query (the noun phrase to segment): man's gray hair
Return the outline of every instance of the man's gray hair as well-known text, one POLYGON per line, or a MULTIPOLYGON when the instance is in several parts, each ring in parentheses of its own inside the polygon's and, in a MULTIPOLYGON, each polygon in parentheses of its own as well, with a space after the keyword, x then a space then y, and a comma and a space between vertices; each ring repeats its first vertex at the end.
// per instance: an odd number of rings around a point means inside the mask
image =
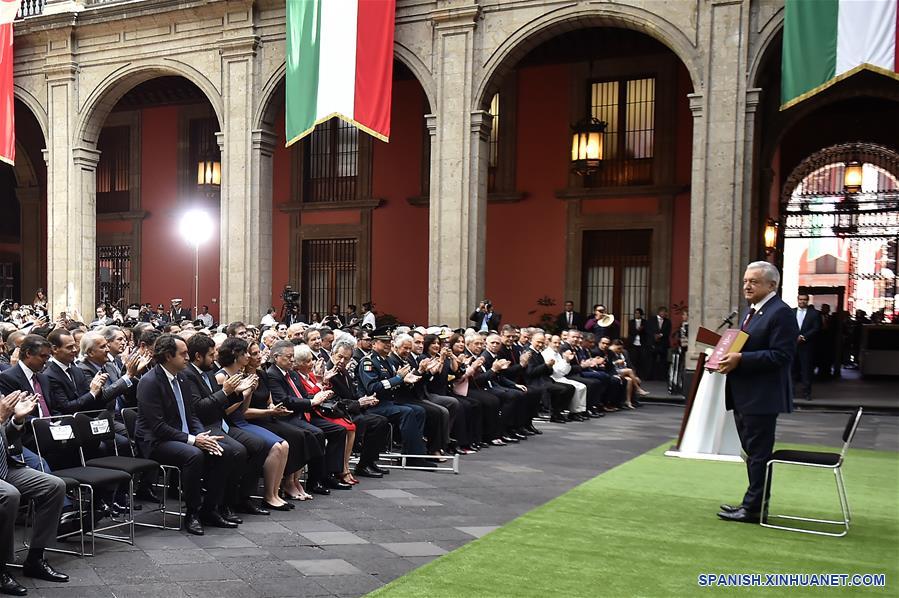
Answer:
POLYGON ((83 359, 104 337, 101 333, 95 331, 91 331, 86 333, 81 337, 80 344, 80 354, 83 359))
POLYGON ((766 280, 775 283, 775 285, 779 285, 780 279, 780 273, 776 266, 766 261, 756 261, 747 265, 746 270, 759 270, 763 271, 766 280))
POLYGON ((339 350, 344 349, 348 349, 351 355, 356 347, 355 339, 350 335, 342 335, 339 339, 334 342, 332 346, 332 354, 336 355, 339 350))
POLYGON ((114 325, 105 326, 99 330, 100 334, 108 341, 112 341, 118 333, 123 333, 121 327, 114 325))
POLYGON ((308 345, 304 344, 294 346, 294 356, 296 363, 306 363, 314 359, 314 353, 308 345))
POLYGON ((406 342, 413 342, 411 335, 405 333, 401 333, 396 336, 393 342, 394 348, 399 348, 406 342))

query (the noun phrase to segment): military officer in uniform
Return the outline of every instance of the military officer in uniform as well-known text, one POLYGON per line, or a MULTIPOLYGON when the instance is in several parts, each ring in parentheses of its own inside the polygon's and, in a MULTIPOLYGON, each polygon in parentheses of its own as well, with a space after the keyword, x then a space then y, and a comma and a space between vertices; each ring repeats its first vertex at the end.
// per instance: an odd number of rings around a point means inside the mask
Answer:
MULTIPOLYGON (((398 425, 402 436, 404 451, 409 454, 423 455, 427 451, 422 438, 425 421, 425 409, 415 404, 399 404, 395 402, 396 389, 408 380, 414 382, 418 378, 407 365, 396 371, 388 360, 391 343, 390 328, 385 326, 371 331, 372 350, 368 355, 364 355, 357 365, 356 377, 360 392, 364 395, 375 395, 379 401, 377 406, 368 409, 368 412, 387 417, 390 422, 398 425)), ((433 466, 434 462, 428 459, 409 460, 409 465, 433 466)))

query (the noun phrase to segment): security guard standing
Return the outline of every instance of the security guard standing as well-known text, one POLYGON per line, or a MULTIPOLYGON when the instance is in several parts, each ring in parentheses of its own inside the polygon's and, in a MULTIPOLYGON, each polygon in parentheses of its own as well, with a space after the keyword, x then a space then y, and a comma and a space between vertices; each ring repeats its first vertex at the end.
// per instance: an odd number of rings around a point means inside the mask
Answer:
MULTIPOLYGON (((416 378, 407 365, 396 371, 388 360, 391 340, 390 327, 384 326, 371 331, 372 351, 360 359, 356 372, 356 379, 362 394, 377 396, 379 404, 367 411, 387 417, 391 423, 398 425, 402 436, 404 451, 408 454, 424 455, 427 451, 423 441, 423 432, 425 420, 425 411, 420 405, 395 403, 396 388, 405 383, 406 379, 416 378)), ((409 465, 432 467, 435 463, 428 459, 409 460, 409 465)))

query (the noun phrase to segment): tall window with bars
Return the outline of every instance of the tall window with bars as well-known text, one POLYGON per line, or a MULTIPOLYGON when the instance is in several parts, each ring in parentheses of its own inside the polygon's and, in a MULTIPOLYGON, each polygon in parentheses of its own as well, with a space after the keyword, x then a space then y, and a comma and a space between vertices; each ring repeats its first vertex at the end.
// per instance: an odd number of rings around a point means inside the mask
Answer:
POLYGON ((16 293, 16 284, 18 264, 11 262, 0 262, 0 300, 11 300, 15 299, 16 293))
POLYGON ((316 313, 323 316, 328 313, 331 306, 337 303, 342 308, 349 304, 357 304, 357 252, 358 240, 354 238, 348 239, 322 239, 304 240, 302 246, 302 280, 301 299, 303 311, 311 318, 316 313))
POLYGON ((653 166, 655 131, 655 107, 656 83, 654 78, 641 78, 593 82, 590 89, 590 114, 607 124, 603 142, 603 167, 586 182, 591 186, 601 187, 608 186, 646 185, 653 183, 653 166))
POLYGON ((303 185, 303 202, 341 202, 362 199, 370 187, 370 169, 363 163, 368 154, 366 142, 355 127, 337 118, 332 119, 318 126, 306 141, 304 146, 303 185))
POLYGON ((130 127, 126 126, 103 127, 98 142, 98 149, 101 155, 97 166, 96 185, 96 205, 98 213, 126 212, 130 207, 130 127))
POLYGON ((119 245, 97 245, 97 297, 98 303, 105 302, 115 305, 121 303, 125 305, 131 303, 132 299, 129 294, 131 277, 131 246, 124 244, 119 245))

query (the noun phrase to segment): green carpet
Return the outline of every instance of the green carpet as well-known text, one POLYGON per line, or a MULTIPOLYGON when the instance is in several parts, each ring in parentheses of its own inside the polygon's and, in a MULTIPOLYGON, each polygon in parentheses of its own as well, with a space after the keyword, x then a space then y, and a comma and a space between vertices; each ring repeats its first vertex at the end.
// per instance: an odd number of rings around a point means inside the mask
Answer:
MULTIPOLYGON (((762 595, 844 596, 861 593, 897 595, 899 584, 899 453, 851 449, 843 469, 853 520, 849 535, 838 539, 720 521, 715 515, 721 502, 738 503, 747 484, 743 464, 700 461, 664 457, 661 446, 593 479, 487 535, 396 580, 371 594, 378 597, 571 596, 675 596, 747 594, 762 595), (885 588, 788 587, 772 588, 747 587, 699 588, 698 575, 706 573, 874 573, 887 575, 885 588)), ((771 513, 801 514, 826 519, 840 518, 832 472, 785 467, 776 471, 771 513)))

